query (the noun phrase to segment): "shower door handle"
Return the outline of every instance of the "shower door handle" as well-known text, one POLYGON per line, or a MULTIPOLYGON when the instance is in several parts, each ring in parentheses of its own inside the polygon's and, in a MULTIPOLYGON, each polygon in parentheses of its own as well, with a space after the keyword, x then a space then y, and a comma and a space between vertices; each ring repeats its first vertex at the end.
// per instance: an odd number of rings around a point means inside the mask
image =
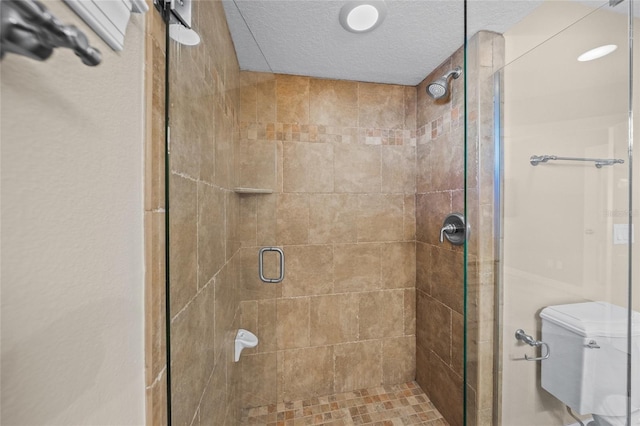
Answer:
POLYGON ((277 247, 262 247, 259 252, 259 262, 258 266, 259 272, 259 276, 262 281, 266 283, 279 283, 284 280, 285 272, 285 265, 284 254, 283 250, 277 247), (269 278, 264 276, 264 262, 263 260, 265 252, 275 252, 279 254, 280 272, 278 277, 274 278, 269 278))

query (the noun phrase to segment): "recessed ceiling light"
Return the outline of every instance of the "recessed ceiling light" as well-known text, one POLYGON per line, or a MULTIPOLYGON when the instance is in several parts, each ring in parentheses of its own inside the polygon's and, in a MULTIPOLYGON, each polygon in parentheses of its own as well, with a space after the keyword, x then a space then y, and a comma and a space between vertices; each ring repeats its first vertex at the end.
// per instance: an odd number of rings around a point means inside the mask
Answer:
POLYGON ((386 14, 386 6, 383 0, 372 0, 368 1, 352 1, 344 5, 340 12, 339 19, 342 26, 347 30, 351 32, 359 33, 371 31, 381 24, 386 14))
POLYGON ((617 49, 617 45, 610 44, 612 45, 604 45, 590 50, 582 54, 578 57, 578 61, 583 62, 598 59, 607 55, 613 52, 617 49))

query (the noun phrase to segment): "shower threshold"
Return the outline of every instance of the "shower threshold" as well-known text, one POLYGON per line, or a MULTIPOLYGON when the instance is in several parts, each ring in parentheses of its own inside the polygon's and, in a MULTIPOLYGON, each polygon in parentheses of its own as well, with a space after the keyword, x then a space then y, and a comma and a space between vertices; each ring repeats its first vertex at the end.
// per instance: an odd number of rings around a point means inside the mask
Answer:
POLYGON ((244 409, 242 415, 242 425, 292 426, 305 425, 369 425, 392 426, 417 425, 438 426, 449 426, 415 381, 406 384, 382 386, 309 399, 244 409))

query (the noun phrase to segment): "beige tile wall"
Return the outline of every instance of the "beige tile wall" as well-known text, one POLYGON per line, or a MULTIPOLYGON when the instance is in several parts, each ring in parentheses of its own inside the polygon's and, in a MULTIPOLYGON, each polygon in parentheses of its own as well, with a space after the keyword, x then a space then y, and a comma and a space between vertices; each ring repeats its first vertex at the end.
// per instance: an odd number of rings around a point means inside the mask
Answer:
POLYGON ((275 190, 273 194, 243 195, 240 202, 241 275, 244 286, 241 325, 257 333, 261 343, 241 358, 242 370, 257 374, 269 374, 276 385, 256 386, 251 373, 243 374, 243 405, 253 406, 285 400, 301 399, 377 385, 405 382, 415 377, 415 136, 416 87, 329 80, 295 76, 242 73, 240 143, 249 155, 238 167, 240 187, 254 185, 275 190), (286 279, 280 284, 262 284, 257 279, 257 253, 259 246, 276 245, 284 248, 286 259, 286 279), (265 166, 264 154, 275 153, 274 165, 265 166), (256 178, 255 168, 276 171, 256 178), (275 374, 265 366, 278 365, 275 374))
POLYGON ((496 241, 493 219, 496 214, 493 196, 495 186, 500 184, 494 180, 493 111, 493 75, 504 63, 504 41, 500 35, 482 31, 473 36, 468 44, 466 69, 468 117, 467 122, 467 143, 465 152, 463 77, 452 81, 450 100, 433 101, 425 93, 426 84, 456 66, 463 66, 463 49, 456 52, 418 86, 418 114, 416 222, 416 266, 417 380, 446 419, 453 425, 463 425, 464 309, 464 275, 465 261, 463 247, 439 242, 439 230, 446 215, 451 212, 464 213, 466 177, 467 219, 473 230, 468 244, 467 275, 467 424, 490 425, 492 421, 494 330, 495 247, 496 241), (465 176, 465 154, 467 171, 465 176))
POLYGON ((463 343, 464 259, 463 246, 454 246, 447 242, 439 243, 439 232, 445 217, 452 212, 464 213, 464 78, 452 80, 449 99, 434 100, 426 94, 426 85, 456 66, 464 66, 463 50, 461 49, 431 73, 417 88, 417 169, 416 220, 416 299, 417 381, 449 423, 453 425, 463 425, 463 343))

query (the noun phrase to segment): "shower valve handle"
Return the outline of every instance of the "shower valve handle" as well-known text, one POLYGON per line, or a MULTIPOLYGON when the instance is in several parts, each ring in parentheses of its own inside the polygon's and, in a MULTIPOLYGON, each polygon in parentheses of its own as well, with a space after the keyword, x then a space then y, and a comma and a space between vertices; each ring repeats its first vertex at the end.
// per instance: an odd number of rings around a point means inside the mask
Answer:
POLYGON ((442 243, 444 242, 444 237, 445 233, 450 234, 452 234, 456 232, 458 228, 454 225, 450 223, 445 225, 441 228, 439 240, 441 244, 442 243))
POLYGON ((469 234, 469 227, 461 213, 450 213, 445 219, 441 228, 439 239, 440 243, 444 243, 445 237, 452 245, 463 245, 469 234))

